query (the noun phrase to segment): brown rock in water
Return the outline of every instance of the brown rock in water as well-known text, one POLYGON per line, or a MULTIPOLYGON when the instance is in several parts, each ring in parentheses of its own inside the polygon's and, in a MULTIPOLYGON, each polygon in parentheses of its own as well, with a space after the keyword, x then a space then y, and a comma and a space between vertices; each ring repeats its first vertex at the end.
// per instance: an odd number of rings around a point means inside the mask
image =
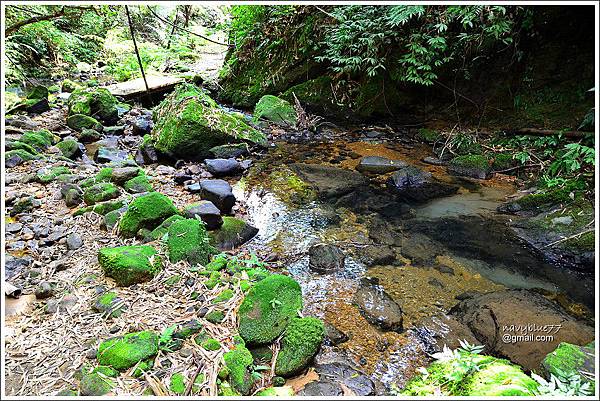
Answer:
POLYGON ((377 285, 368 285, 360 288, 356 293, 354 297, 354 302, 357 306, 362 316, 370 323, 377 326, 383 330, 390 331, 398 331, 402 330, 402 311, 399 305, 385 292, 381 286, 377 285))
POLYGON ((506 290, 473 296, 462 301, 451 310, 451 314, 470 329, 475 337, 485 346, 485 352, 500 356, 522 366, 527 370, 539 370, 540 364, 546 355, 551 352, 562 342, 566 342, 578 345, 585 345, 594 339, 594 327, 578 320, 566 313, 563 308, 537 293, 525 290, 506 290), (545 339, 536 339, 536 336, 545 336, 545 339))

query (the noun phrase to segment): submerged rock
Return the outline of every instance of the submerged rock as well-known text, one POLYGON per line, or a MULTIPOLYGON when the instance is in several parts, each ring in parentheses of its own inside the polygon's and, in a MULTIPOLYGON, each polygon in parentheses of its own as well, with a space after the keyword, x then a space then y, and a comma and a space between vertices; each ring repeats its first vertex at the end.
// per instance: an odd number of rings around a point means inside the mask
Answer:
POLYGON ((440 182, 434 179, 430 172, 409 165, 400 169, 393 174, 388 181, 388 184, 398 196, 409 201, 422 202, 440 197, 452 195, 458 191, 458 187, 440 182))
POLYGON ((375 285, 368 285, 360 288, 355 294, 354 301, 363 317, 372 324, 384 330, 391 331, 398 331, 402 330, 402 311, 399 305, 385 292, 381 286, 375 285))
POLYGON ((309 267, 314 270, 321 273, 327 273, 344 269, 345 256, 341 249, 334 245, 330 244, 317 244, 310 247, 308 252, 309 254, 309 267))
POLYGON ((298 163, 294 163, 289 166, 301 179, 312 185, 319 195, 321 197, 326 199, 337 198, 350 193, 369 184, 368 178, 355 171, 323 165, 298 163))
POLYGON ((507 290, 477 295, 462 301, 451 310, 451 314, 455 316, 460 322, 468 326, 478 340, 486 346, 486 351, 507 358, 528 370, 538 370, 544 357, 552 351, 562 342, 584 345, 594 339, 594 331, 593 327, 568 315, 560 306, 550 301, 541 295, 527 290, 507 290), (542 335, 548 336, 548 341, 534 341, 533 336, 542 335))
POLYGON ((356 168, 356 170, 364 173, 383 174, 397 170, 408 165, 406 162, 399 160, 392 160, 384 157, 376 156, 367 156, 362 158, 356 168))
POLYGON ((264 134, 248 125, 243 119, 220 108, 215 101, 199 88, 190 84, 180 84, 157 108, 155 114, 155 123, 152 134, 155 140, 156 149, 171 156, 181 158, 198 158, 207 153, 211 148, 233 141, 247 140, 253 142, 262 143, 266 140, 264 134))

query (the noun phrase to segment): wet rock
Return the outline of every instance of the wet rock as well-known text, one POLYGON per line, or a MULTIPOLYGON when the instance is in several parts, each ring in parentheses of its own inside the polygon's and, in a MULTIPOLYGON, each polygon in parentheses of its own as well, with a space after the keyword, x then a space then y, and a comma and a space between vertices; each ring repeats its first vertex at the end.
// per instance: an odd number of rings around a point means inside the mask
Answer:
POLYGON ((223 224, 223 220, 221 216, 220 210, 210 201, 201 201, 196 203, 186 206, 183 212, 184 217, 193 219, 198 217, 205 223, 207 230, 213 230, 219 228, 223 224))
POLYGON ((369 376, 347 364, 340 362, 332 362, 334 363, 319 364, 314 368, 320 378, 325 378, 339 384, 342 384, 356 396, 370 396, 375 395, 375 385, 369 376))
POLYGON ((77 136, 79 141, 83 143, 89 143, 96 142, 100 140, 102 135, 97 130, 89 128, 83 128, 79 134, 77 136))
POLYGON ((337 198, 350 193, 362 187, 368 185, 368 179, 358 172, 330 166, 322 165, 298 163, 294 163, 289 166, 301 179, 311 184, 320 196, 325 199, 337 198))
POLYGON ((486 346, 486 351, 508 359, 528 370, 538 370, 544 357, 551 352, 562 342, 580 345, 586 344, 594 339, 594 331, 593 327, 568 315, 564 309, 537 293, 525 290, 506 290, 478 295, 462 301, 451 310, 451 314, 468 327, 479 341, 486 346), (540 335, 552 336, 551 341, 535 341, 533 337, 540 335))
POLYGON ((99 163, 116 163, 121 162, 127 160, 128 156, 128 152, 127 151, 109 147, 103 146, 99 146, 94 156, 94 160, 99 163))
POLYGON ((426 157, 422 159, 423 162, 429 164, 439 166, 447 164, 446 162, 437 158, 433 157, 426 157))
POLYGON ((241 167, 239 163, 235 159, 232 158, 228 159, 206 159, 205 162, 208 173, 209 172, 216 177, 220 177, 233 175, 241 171, 241 167))
POLYGON ((110 126, 104 127, 103 132, 108 136, 116 136, 123 135, 124 133, 125 126, 124 125, 121 125, 117 126, 110 126))
POLYGON ((345 261, 345 256, 341 249, 334 245, 330 244, 317 244, 310 247, 308 252, 309 256, 309 267, 314 270, 321 273, 329 273, 338 270, 343 270, 345 261))
POLYGON ((431 173, 420 169, 414 166, 408 166, 398 170, 392 175, 388 181, 388 186, 393 189, 398 196, 409 201, 422 202, 441 197, 452 195, 458 191, 458 187, 456 186, 440 182, 434 179, 431 173))
POLYGON ((451 160, 448 166, 448 172, 453 175, 469 177, 480 179, 487 179, 491 177, 491 167, 486 157, 482 155, 477 155, 469 154, 467 155, 459 156, 451 160))
POLYGON ((408 165, 406 162, 399 160, 392 160, 384 157, 376 156, 364 156, 360 161, 355 169, 363 173, 383 174, 398 170, 399 169, 408 165))
POLYGON ((236 144, 227 144, 214 147, 209 150, 209 153, 215 158, 227 159, 232 158, 237 158, 248 154, 248 147, 246 143, 240 143, 236 144))
POLYGON ((341 331, 330 323, 325 322, 325 329, 326 341, 331 345, 335 346, 345 342, 349 340, 348 335, 341 331))
POLYGON ((369 245, 358 249, 358 253, 361 261, 368 267, 379 265, 391 265, 396 263, 396 255, 393 247, 382 245, 369 245))
POLYGON ((79 249, 82 245, 83 247, 83 241, 81 237, 76 233, 72 233, 67 236, 66 239, 67 248, 70 250, 74 250, 79 249))
POLYGON ((315 397, 324 397, 343 396, 343 390, 339 384, 330 381, 324 380, 309 382, 304 388, 296 394, 300 396, 315 397))
POLYGON ((40 283, 36 287, 35 291, 35 295, 37 299, 44 299, 52 297, 54 294, 54 287, 51 283, 44 281, 40 283))
POLYGON ((209 232, 209 236, 211 241, 211 244, 221 250, 231 250, 245 243, 254 237, 258 233, 258 229, 250 225, 244 221, 233 217, 225 216, 223 219, 223 223, 220 228, 209 232))
POLYGON ((425 318, 417 322, 411 330, 421 341, 424 347, 425 352, 431 354, 443 351, 444 346, 454 349, 461 347, 461 341, 465 341, 476 346, 481 344, 474 336, 470 329, 465 325, 452 316, 442 315, 438 315, 425 318))
POLYGON ((132 134, 142 136, 151 133, 153 127, 152 116, 147 114, 145 114, 139 117, 138 117, 133 121, 132 128, 132 134))
POLYGON ((373 217, 368 227, 369 237, 371 239, 377 244, 392 245, 397 244, 399 235, 394 232, 394 228, 391 224, 384 220, 378 217, 373 217))
POLYGON ((203 199, 211 201, 222 213, 229 214, 236 200, 232 192, 232 189, 229 183, 223 180, 217 179, 204 179, 199 182, 199 187, 201 196, 203 199))
POLYGON ((451 267, 444 265, 437 265, 433 267, 440 272, 445 274, 454 275, 455 273, 454 269, 451 267))
POLYGON ((135 161, 140 165, 158 163, 158 154, 153 144, 149 141, 144 141, 140 146, 136 153, 135 157, 135 161))
POLYGON ((354 302, 365 319, 370 323, 377 326, 382 329, 388 331, 398 331, 402 330, 402 311, 399 305, 385 292, 381 286, 375 285, 364 285, 356 293, 354 297, 354 302))

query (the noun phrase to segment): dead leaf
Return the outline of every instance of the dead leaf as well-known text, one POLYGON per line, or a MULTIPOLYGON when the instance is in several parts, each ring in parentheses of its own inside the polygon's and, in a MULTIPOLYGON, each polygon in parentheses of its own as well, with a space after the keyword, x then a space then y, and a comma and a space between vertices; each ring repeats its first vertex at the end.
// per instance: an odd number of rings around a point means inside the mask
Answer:
POLYGON ((287 386, 291 386, 296 394, 298 391, 302 390, 308 383, 319 380, 319 376, 313 368, 310 368, 304 375, 296 377, 292 379, 287 380, 285 384, 287 386))

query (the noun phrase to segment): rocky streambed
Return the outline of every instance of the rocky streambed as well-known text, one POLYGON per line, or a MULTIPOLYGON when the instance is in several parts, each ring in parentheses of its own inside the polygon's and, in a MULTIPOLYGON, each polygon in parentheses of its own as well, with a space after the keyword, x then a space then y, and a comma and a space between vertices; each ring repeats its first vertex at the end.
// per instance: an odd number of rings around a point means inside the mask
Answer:
POLYGON ((6 277, 24 295, 7 301, 7 389, 11 395, 73 394, 192 394, 205 395, 249 393, 275 384, 274 372, 288 379, 276 383, 298 395, 395 395, 430 362, 432 353, 461 346, 460 341, 484 345, 486 353, 512 361, 527 371, 538 371, 546 357, 561 343, 584 345, 593 340, 593 278, 586 269, 585 255, 561 261, 546 254, 521 231, 527 217, 497 212, 517 203, 514 179, 473 164, 447 163, 432 157, 431 148, 407 130, 376 127, 321 129, 318 134, 264 122, 255 127, 248 115, 222 107, 190 85, 179 88, 159 107, 156 122, 149 110, 111 102, 107 111, 94 93, 83 99, 84 107, 71 99, 33 117, 22 115, 8 119, 9 154, 6 160, 6 277), (253 286, 274 311, 289 300, 305 317, 269 337, 268 342, 256 348, 247 321, 258 318, 241 304, 253 286), (142 359, 115 367, 119 372, 93 370, 94 365, 116 365, 104 355, 111 338, 133 334, 138 342, 168 338, 142 359), (561 326, 547 341, 514 340, 515 332, 524 326, 561 326), (265 276, 276 286, 287 275, 299 284, 301 294, 269 296, 265 276), (301 364, 294 366, 293 333, 314 332, 301 364), (272 366, 271 375, 251 376, 251 366, 272 366), (228 254, 211 261, 206 244, 228 254), (181 126, 191 127, 192 137, 179 136, 181 126), (252 353, 241 346, 238 330, 252 353), (87 114, 103 115, 102 124, 87 114))

